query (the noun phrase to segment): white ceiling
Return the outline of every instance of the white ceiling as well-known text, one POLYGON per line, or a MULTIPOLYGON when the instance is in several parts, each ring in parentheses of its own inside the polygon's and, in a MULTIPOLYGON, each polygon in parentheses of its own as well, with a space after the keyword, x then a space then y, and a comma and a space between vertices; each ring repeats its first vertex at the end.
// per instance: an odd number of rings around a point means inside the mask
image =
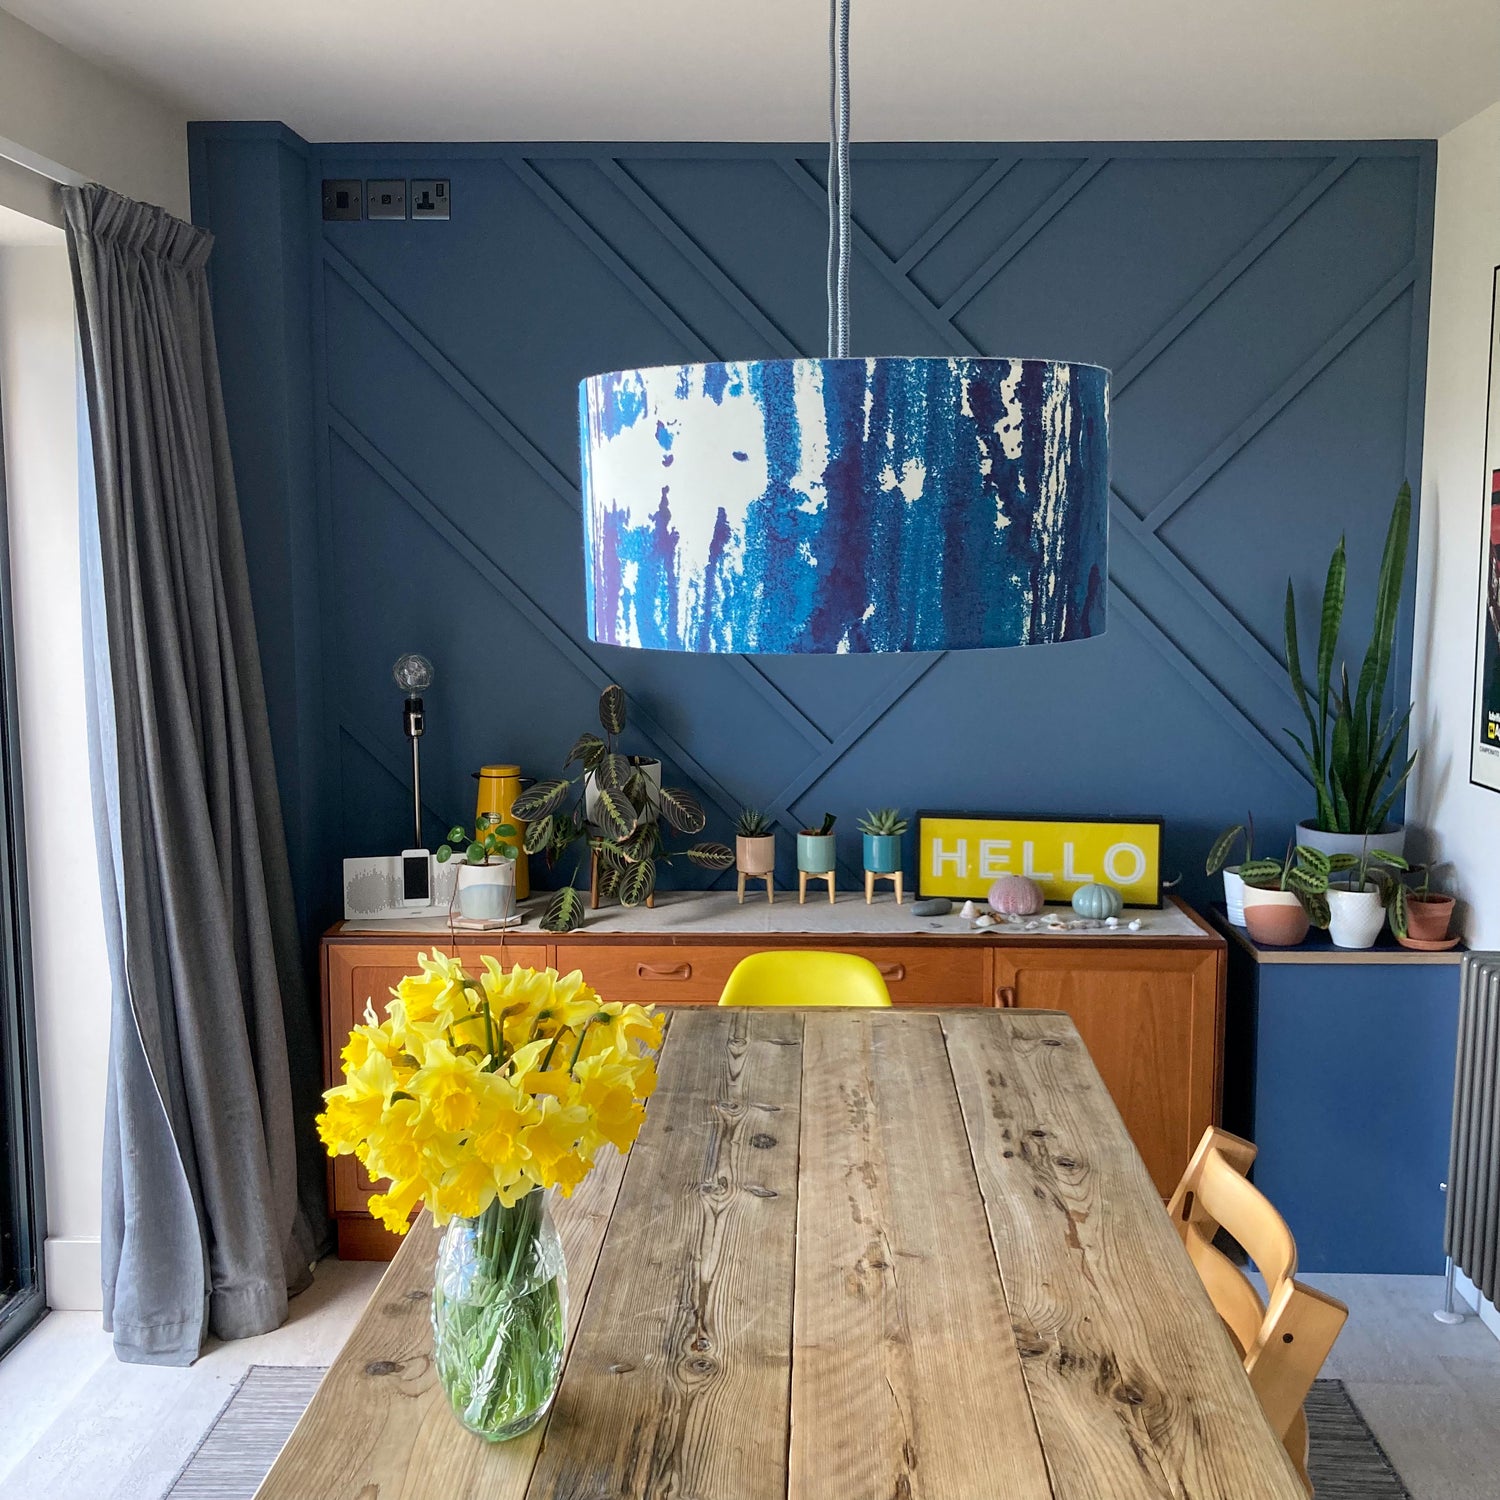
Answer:
MULTIPOLYGON (((306 0, 4 0, 5 8, 72 49, 146 84, 199 118, 281 119, 312 140, 617 139, 820 140, 826 133, 827 10, 818 0, 306 0)), ((980 140, 1437 136, 1500 99, 1500 0, 853 0, 853 127, 855 139, 980 140)))

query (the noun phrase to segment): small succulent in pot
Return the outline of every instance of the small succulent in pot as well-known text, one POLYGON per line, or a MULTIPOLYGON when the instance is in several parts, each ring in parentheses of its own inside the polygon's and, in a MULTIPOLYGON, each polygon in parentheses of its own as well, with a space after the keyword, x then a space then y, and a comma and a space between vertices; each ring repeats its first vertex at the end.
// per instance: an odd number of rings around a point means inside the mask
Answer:
POLYGON ((624 755, 616 748, 626 726, 626 696, 620 685, 610 684, 599 697, 599 715, 603 736, 587 731, 576 740, 567 759, 563 776, 535 783, 520 794, 513 805, 514 816, 527 825, 523 843, 528 853, 542 853, 553 866, 580 840, 585 845, 567 882, 553 894, 540 922, 542 930, 567 933, 583 923, 585 899, 576 882, 593 855, 600 859, 600 899, 615 896, 629 908, 646 903, 656 888, 658 863, 668 863, 678 854, 703 869, 724 870, 733 866, 735 854, 723 844, 700 841, 674 853, 667 852, 662 824, 681 834, 699 834, 706 824, 705 812, 691 793, 660 785, 660 763, 645 757, 624 755), (576 762, 578 773, 568 771, 576 762))
POLYGON ((863 838, 863 863, 866 870, 875 874, 891 874, 900 868, 902 860, 901 840, 908 827, 907 821, 895 807, 870 811, 859 821, 858 826, 863 838))
POLYGON ((736 867, 739 872, 749 875, 766 875, 775 870, 775 839, 772 822, 762 811, 745 807, 740 813, 736 823, 736 867))
POLYGON ((799 871, 810 874, 823 874, 833 870, 836 862, 834 826, 837 820, 833 813, 825 813, 821 824, 815 828, 808 827, 799 831, 797 843, 797 862, 799 871))

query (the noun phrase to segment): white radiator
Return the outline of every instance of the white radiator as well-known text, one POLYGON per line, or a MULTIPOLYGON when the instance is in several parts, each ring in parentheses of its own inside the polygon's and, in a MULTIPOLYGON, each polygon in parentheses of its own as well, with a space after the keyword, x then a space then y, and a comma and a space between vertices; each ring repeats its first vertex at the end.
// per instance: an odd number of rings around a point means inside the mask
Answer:
POLYGON ((1495 1303, 1500 1284, 1500 953, 1468 954, 1463 961, 1451 1152, 1447 1190, 1445 1252, 1486 1298, 1495 1303))

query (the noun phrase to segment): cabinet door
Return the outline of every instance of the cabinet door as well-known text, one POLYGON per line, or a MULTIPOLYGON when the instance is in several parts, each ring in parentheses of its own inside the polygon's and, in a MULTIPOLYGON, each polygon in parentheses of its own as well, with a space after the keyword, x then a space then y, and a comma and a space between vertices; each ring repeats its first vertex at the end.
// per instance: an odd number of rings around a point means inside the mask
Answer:
MULTIPOLYGON (((330 942, 325 949, 326 961, 324 1067, 326 1087, 342 1080, 340 1054, 353 1025, 362 1018, 368 1001, 380 1014, 392 988, 405 976, 418 971, 417 955, 431 947, 431 941, 419 943, 330 942)), ((354 1157, 344 1156, 332 1160, 332 1207, 339 1212, 365 1212, 367 1198, 377 1189, 360 1163, 354 1157)), ((545 968, 550 950, 544 946, 521 946, 505 943, 504 962, 507 969, 512 963, 545 968)), ((461 950, 466 960, 478 952, 465 945, 461 950)))
POLYGON ((1172 1192, 1203 1130, 1218 1119, 1221 1042, 1220 957, 1218 950, 1014 949, 997 947, 994 957, 995 1000, 998 1005, 1064 1011, 1074 1022, 1162 1196, 1172 1192))

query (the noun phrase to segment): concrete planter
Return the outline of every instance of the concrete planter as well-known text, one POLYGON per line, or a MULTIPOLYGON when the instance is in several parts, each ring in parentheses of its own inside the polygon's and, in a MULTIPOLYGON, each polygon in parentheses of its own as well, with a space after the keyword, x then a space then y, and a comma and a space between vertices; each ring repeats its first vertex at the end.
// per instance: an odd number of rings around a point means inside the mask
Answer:
POLYGON ((1403 855, 1406 832, 1405 825, 1389 824, 1376 833, 1356 834, 1325 832, 1307 823, 1299 823, 1296 832, 1296 843, 1320 850, 1330 855, 1347 854, 1359 857, 1367 850, 1383 850, 1394 855, 1403 855))

